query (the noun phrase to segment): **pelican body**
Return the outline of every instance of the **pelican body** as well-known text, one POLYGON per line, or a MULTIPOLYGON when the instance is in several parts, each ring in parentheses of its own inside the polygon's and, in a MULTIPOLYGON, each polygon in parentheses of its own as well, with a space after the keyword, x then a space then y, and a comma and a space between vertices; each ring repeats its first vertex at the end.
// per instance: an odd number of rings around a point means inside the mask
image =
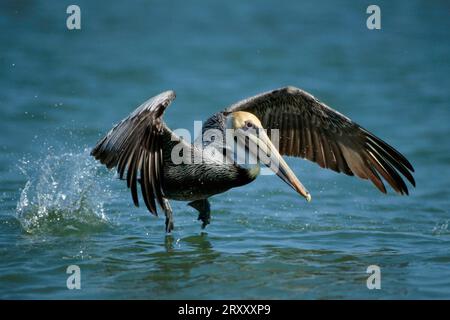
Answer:
POLYGON ((223 110, 214 114, 203 123, 202 134, 194 143, 185 140, 169 129, 162 119, 163 113, 175 98, 174 91, 166 91, 146 101, 127 117, 117 124, 94 147, 91 154, 109 169, 116 168, 120 178, 126 180, 135 205, 139 206, 137 187, 139 183, 143 200, 151 214, 158 215, 158 206, 164 211, 166 232, 170 233, 174 227, 172 210, 168 200, 189 201, 189 205, 198 210, 203 229, 210 223, 210 197, 247 184, 255 180, 262 166, 267 166, 292 188, 307 200, 311 200, 310 194, 284 160, 282 155, 300 157, 315 162, 321 167, 370 180, 381 192, 387 193, 381 177, 399 194, 409 194, 402 176, 414 186, 413 167, 404 156, 388 144, 345 116, 332 109, 305 91, 294 87, 286 87, 258 95, 238 102, 223 110), (273 142, 273 130, 276 130, 277 143, 273 142))

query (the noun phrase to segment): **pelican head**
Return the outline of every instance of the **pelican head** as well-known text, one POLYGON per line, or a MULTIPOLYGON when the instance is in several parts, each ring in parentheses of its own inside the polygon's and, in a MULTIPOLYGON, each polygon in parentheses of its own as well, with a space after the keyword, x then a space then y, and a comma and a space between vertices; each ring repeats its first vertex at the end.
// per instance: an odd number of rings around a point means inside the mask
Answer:
POLYGON ((307 200, 311 202, 311 195, 302 184, 284 160, 277 149, 268 136, 259 119, 252 113, 241 111, 228 113, 226 127, 233 132, 234 139, 237 143, 239 150, 239 144, 249 156, 256 160, 257 164, 261 163, 267 166, 279 177, 307 200))

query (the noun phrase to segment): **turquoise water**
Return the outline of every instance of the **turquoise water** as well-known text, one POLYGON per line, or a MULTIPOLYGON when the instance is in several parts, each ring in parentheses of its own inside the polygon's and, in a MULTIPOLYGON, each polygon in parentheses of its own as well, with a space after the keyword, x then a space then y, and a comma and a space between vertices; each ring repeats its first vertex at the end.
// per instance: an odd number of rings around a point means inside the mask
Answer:
POLYGON ((0 15, 0 298, 38 299, 109 298, 173 299, 250 298, 290 299, 347 298, 385 299, 450 298, 449 164, 450 106, 450 5, 444 1, 401 1, 397 2, 377 1, 382 13, 382 30, 371 31, 366 28, 366 2, 298 1, 229 1, 222 3, 180 0, 111 4, 107 1, 76 1, 82 12, 81 31, 66 30, 66 1, 1 1, 0 15), (146 99, 169 88, 177 91, 177 98, 164 117, 172 128, 193 128, 193 123, 242 98, 285 85, 293 85, 305 89, 396 146, 415 165, 417 186, 408 197, 380 194, 371 184, 321 169, 316 165, 293 157, 286 160, 314 197, 309 205, 275 176, 261 177, 249 185, 212 198, 212 224, 202 233, 195 211, 181 202, 173 202, 176 229, 172 236, 165 237, 163 219, 151 216, 144 208, 134 208, 126 185, 88 156, 90 148, 114 124, 146 99), (67 290, 67 266, 75 264, 81 268, 81 290, 67 290), (381 290, 367 290, 367 266, 378 265, 381 269, 381 290))

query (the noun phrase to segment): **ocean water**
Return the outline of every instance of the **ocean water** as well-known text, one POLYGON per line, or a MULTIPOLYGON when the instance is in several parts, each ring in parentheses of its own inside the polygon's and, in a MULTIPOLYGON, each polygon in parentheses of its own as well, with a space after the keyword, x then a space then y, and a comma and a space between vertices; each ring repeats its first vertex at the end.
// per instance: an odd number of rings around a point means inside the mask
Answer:
POLYGON ((447 139, 450 134, 450 4, 445 1, 376 1, 381 10, 381 30, 368 30, 366 25, 368 1, 299 1, 137 1, 132 3, 76 0, 81 10, 81 30, 66 29, 68 1, 1 1, 0 14, 0 299, 221 299, 259 298, 278 299, 410 299, 450 298, 450 199, 450 147, 447 139), (370 183, 328 171, 301 159, 286 159, 314 198, 309 205, 275 176, 261 176, 252 184, 212 197, 212 223, 202 232, 195 211, 182 202, 172 202, 176 229, 170 237, 164 234, 164 219, 152 217, 144 208, 134 208, 127 186, 89 156, 90 147, 117 122, 148 98, 170 88, 176 91, 177 98, 164 115, 170 127, 193 129, 193 120, 203 120, 216 111, 243 98, 285 85, 301 87, 397 147, 414 164, 417 188, 411 188, 409 197, 379 193, 370 183), (81 290, 69 290, 66 285, 69 265, 79 265, 81 272, 81 290), (381 289, 368 290, 366 283, 369 265, 380 266, 381 289))

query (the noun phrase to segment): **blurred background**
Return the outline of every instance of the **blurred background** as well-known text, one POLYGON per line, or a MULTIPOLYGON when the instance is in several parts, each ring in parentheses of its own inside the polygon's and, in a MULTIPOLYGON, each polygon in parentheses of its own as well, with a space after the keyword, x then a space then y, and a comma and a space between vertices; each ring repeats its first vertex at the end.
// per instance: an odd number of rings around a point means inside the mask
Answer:
POLYGON ((0 298, 38 299, 73 298, 215 299, 224 298, 315 299, 332 298, 401 299, 450 298, 449 163, 450 75, 450 4, 446 1, 276 1, 113 1, 6 1, 0 3, 0 298), (261 177, 254 183, 212 198, 212 224, 202 233, 195 211, 181 202, 173 202, 176 231, 166 238, 163 218, 154 218, 143 208, 134 208, 126 185, 88 156, 91 148, 104 133, 146 99, 171 88, 178 96, 164 116, 170 127, 193 129, 193 120, 202 120, 240 99, 286 85, 298 86, 345 114, 400 150, 415 165, 417 186, 408 197, 380 194, 370 183, 323 170, 304 160, 289 158, 288 162, 315 199, 308 204, 274 176, 261 177), (66 8, 73 3, 81 8, 81 30, 66 29, 66 8), (381 290, 366 289, 367 268, 372 263, 381 267, 381 290), (381 8, 381 30, 368 30, 366 8, 373 3, 381 8), (81 290, 68 290, 66 268, 73 263, 81 268, 81 290))

